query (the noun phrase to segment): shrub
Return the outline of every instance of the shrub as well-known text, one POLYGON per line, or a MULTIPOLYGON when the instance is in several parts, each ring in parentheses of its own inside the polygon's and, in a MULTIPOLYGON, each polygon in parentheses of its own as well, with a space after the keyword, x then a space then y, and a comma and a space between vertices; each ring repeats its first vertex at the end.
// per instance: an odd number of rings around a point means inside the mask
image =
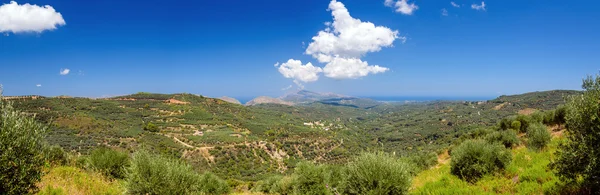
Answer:
POLYGON ((411 163, 415 166, 415 169, 413 170, 415 174, 419 172, 430 168, 438 163, 437 154, 433 152, 428 152, 430 153, 420 153, 407 157, 407 161, 411 163))
POLYGON ((551 139, 551 135, 543 124, 539 123, 535 123, 537 124, 533 124, 528 127, 527 136, 528 140, 527 141, 527 146, 532 149, 536 150, 540 150, 544 148, 550 141, 551 139))
POLYGON ((521 122, 519 121, 512 121, 511 126, 511 128, 518 131, 519 129, 520 131, 521 126, 521 122))
POLYGON ((143 149, 133 154, 127 178, 127 188, 130 193, 135 194, 189 194, 212 193, 224 193, 229 190, 225 182, 210 174, 201 175, 195 172, 191 166, 179 160, 164 157, 159 155, 151 154, 143 149), (216 184, 203 183, 205 182, 215 182, 216 184))
POLYGON ((14 109, 11 103, 4 102, 0 99, 0 194, 25 194, 36 189, 35 183, 40 181, 44 160, 43 148, 44 150, 43 138, 46 128, 42 125, 36 122, 34 118, 14 109))
POLYGON ((52 164, 57 165, 63 165, 67 164, 68 160, 68 154, 64 151, 62 147, 54 145, 53 146, 49 146, 45 147, 44 152, 46 161, 47 161, 52 164))
POLYGON ((451 155, 451 173, 468 182, 474 182, 485 175, 502 169, 509 165, 512 159, 512 156, 509 150, 499 144, 490 144, 483 140, 468 140, 452 150, 451 155))
POLYGON ((406 194, 411 184, 411 166, 407 163, 399 160, 388 154, 380 152, 381 153, 363 153, 348 164, 348 175, 346 191, 345 192, 349 194, 406 194))
POLYGON ((280 193, 278 192, 274 192, 274 190, 272 190, 276 184, 277 183, 284 178, 280 175, 276 175, 274 176, 268 177, 265 179, 258 181, 255 186, 252 190, 255 192, 268 193, 280 193))
POLYGON ((557 170, 557 174, 565 181, 572 181, 581 180, 584 187, 589 188, 591 192, 596 192, 600 191, 600 149, 597 147, 600 146, 600 103, 600 74, 595 77, 589 76, 583 81, 584 94, 570 97, 566 105, 565 117, 566 121, 566 142, 560 145, 556 153, 557 160, 552 163, 551 167, 557 170))
POLYGON ((104 147, 100 147, 92 151, 88 159, 89 164, 89 168, 91 168, 105 175, 105 176, 120 179, 125 178, 126 174, 126 169, 129 164, 129 159, 128 154, 123 153, 109 148, 104 147))
MULTIPOLYGON (((510 129, 508 130, 503 130, 499 131, 489 134, 485 137, 485 140, 492 144, 496 143, 501 144, 507 148, 510 148, 519 144, 519 140, 515 131, 510 129)), ((519 121, 514 121, 517 122, 519 121)))
POLYGON ((230 190, 228 183, 220 178, 211 173, 204 173, 200 179, 199 184, 200 184, 199 188, 201 192, 209 194, 225 194, 229 192, 230 190))
POLYGON ((149 122, 144 126, 144 130, 152 132, 159 132, 159 130, 158 126, 150 122, 149 122))
POLYGON ((520 122, 521 124, 520 129, 516 130, 521 133, 526 133, 528 128, 531 123, 532 125, 532 118, 528 116, 524 115, 518 115, 515 119, 515 120, 520 122))
POLYGON ((294 170, 293 178, 294 176, 294 193, 299 194, 327 194, 329 193, 326 185, 323 166, 316 165, 312 163, 308 162, 299 162, 294 170))

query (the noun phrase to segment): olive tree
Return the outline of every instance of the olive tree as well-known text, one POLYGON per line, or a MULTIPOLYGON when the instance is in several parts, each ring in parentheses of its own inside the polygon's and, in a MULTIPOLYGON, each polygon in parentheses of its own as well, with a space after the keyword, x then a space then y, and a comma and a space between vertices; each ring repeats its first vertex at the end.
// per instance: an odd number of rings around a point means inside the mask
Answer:
POLYGON ((26 194, 36 189, 35 183, 41 179, 42 172, 42 168, 44 164, 44 147, 43 136, 46 129, 44 126, 35 121, 34 117, 28 115, 15 109, 10 102, 5 102, 0 99, 0 194, 26 194))
POLYGON ((582 178, 584 184, 594 191, 600 190, 600 149, 597 147, 600 146, 600 74, 595 77, 589 76, 583 80, 583 84, 584 94, 572 96, 568 100, 565 114, 566 124, 566 135, 567 141, 560 145, 556 153, 557 159, 551 165, 557 172, 561 179, 568 181, 575 181, 582 178))

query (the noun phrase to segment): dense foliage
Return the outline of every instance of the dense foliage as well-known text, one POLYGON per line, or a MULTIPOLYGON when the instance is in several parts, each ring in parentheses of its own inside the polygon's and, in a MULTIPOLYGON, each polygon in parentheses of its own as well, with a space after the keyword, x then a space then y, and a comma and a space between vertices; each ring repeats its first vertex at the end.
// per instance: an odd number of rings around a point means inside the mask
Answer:
POLYGON ((88 158, 89 162, 89 167, 103 174, 108 177, 116 178, 121 179, 125 178, 126 174, 126 170, 129 165, 129 158, 128 154, 117 151, 109 148, 103 147, 99 147, 91 152, 88 158))
POLYGON ((410 174, 413 167, 409 164, 385 153, 363 153, 348 164, 348 175, 346 192, 349 194, 369 194, 373 195, 394 194, 407 194, 409 187, 410 187, 412 175, 410 174))
POLYGON ((45 158, 44 153, 44 145, 43 138, 46 128, 32 117, 13 108, 12 104, 0 100, 0 194, 25 194, 36 189, 35 183, 39 181, 41 176, 45 158))
POLYGON ((574 182, 579 179, 583 180, 583 184, 592 191, 598 192, 600 189, 600 150, 598 147, 600 144, 600 75, 596 75, 595 77, 589 76, 584 80, 582 86, 585 91, 583 95, 572 96, 567 103, 566 116, 566 123, 567 127, 566 134, 567 140, 564 144, 560 146, 556 154, 558 158, 552 165, 563 180, 574 182))
POLYGON ((531 125, 530 125, 527 130, 527 146, 532 149, 536 150, 540 150, 544 148, 549 143, 551 139, 551 135, 549 131, 547 130, 546 126, 540 123, 536 123, 531 125))
MULTIPOLYGON (((485 140, 489 142, 490 143, 497 143, 501 144, 507 148, 510 148, 519 144, 520 142, 515 131, 511 129, 507 129, 509 130, 504 130, 496 131, 485 136, 485 140)), ((519 121, 514 121, 517 122, 519 121)))
POLYGON ((483 140, 468 140, 452 150, 451 155, 452 158, 451 163, 451 173, 468 182, 474 182, 476 181, 485 175, 505 168, 511 162, 512 158, 510 151, 506 149, 503 145, 497 144, 491 144, 483 140))
POLYGON ((191 166, 179 160, 169 158, 158 155, 152 154, 144 150, 135 153, 132 158, 132 162, 127 177, 127 187, 129 192, 135 194, 197 194, 202 193, 219 194, 223 194, 229 191, 227 183, 211 174, 201 175, 194 171, 191 166))

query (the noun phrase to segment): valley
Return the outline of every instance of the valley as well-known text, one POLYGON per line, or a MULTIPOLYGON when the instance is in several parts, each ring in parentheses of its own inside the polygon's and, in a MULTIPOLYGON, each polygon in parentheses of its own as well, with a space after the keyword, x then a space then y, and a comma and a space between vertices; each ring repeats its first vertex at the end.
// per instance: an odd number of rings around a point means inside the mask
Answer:
POLYGON ((319 163, 344 164, 362 151, 383 151, 402 156, 411 156, 430 153, 440 153, 458 138, 477 129, 494 126, 503 118, 528 110, 549 110, 564 102, 564 96, 581 93, 577 91, 545 91, 513 96, 504 96, 488 101, 437 101, 406 103, 382 103, 371 100, 330 94, 324 95, 307 91, 300 91, 280 99, 286 99, 295 105, 268 103, 245 106, 227 101, 190 94, 160 94, 142 93, 103 99, 52 97, 43 97, 14 100, 15 107, 33 115, 41 122, 50 126, 46 139, 50 144, 59 145, 67 151, 79 155, 86 155, 95 148, 105 146, 130 153, 143 148, 165 155, 183 159, 199 171, 210 171, 224 178, 231 178, 242 181, 258 181, 270 175, 291 173, 297 163, 303 161, 319 163))

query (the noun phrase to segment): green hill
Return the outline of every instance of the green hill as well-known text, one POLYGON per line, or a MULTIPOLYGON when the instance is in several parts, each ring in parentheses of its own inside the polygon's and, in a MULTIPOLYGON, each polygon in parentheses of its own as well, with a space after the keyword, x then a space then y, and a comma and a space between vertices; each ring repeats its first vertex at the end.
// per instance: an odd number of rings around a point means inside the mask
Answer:
MULTIPOLYGON (((130 95, 102 99, 72 98, 65 97, 55 98, 48 97, 15 99, 15 106, 28 113, 35 114, 39 121, 51 125, 46 139, 49 143, 59 145, 69 152, 84 154, 99 146, 118 148, 132 152, 144 148, 188 161, 198 170, 214 172, 222 177, 244 180, 257 180, 267 175, 290 172, 297 162, 304 160, 327 163, 343 163, 364 150, 383 150, 405 156, 440 151, 451 145, 454 139, 477 128, 495 125, 500 119, 517 113, 518 108, 505 107, 494 109, 506 102, 499 101, 477 102, 461 101, 439 101, 399 105, 395 104, 383 104, 375 106, 349 106, 323 101, 293 106, 264 104, 248 107, 216 99, 190 94, 162 94, 138 93, 130 95)), ((536 109, 546 109, 561 103, 562 97, 552 92, 538 92, 538 94, 549 93, 543 98, 522 98, 517 101, 512 97, 508 100, 536 109)))

